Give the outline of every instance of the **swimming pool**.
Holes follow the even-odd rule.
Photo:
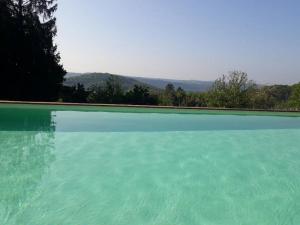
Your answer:
[[[300,114],[291,114],[231,112],[150,109],[23,105],[11,105],[1,104],[0,109],[0,224],[11,225],[54,225],[82,225],[86,224],[101,225],[140,225],[144,224],[159,225],[282,225],[300,224]]]

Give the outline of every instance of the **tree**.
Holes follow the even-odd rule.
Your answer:
[[[106,103],[122,103],[124,95],[123,91],[119,78],[118,78],[114,76],[110,76],[106,81],[105,87],[104,90],[104,98]]]
[[[222,77],[217,79],[209,91],[209,105],[219,107],[224,107],[227,103],[227,93],[226,95],[227,89],[226,78],[224,74]]]
[[[57,51],[57,46],[52,42],[56,34],[56,20],[53,14],[57,10],[57,5],[54,0],[1,0],[0,7],[0,71],[2,83],[0,90],[0,98],[5,99],[30,100],[48,100],[52,101],[57,100],[64,76],[66,72],[60,62],[60,57]]]
[[[249,92],[257,86],[253,82],[248,80],[248,77],[246,73],[239,71],[233,71],[227,76],[224,75],[220,78],[215,81],[212,87],[209,92],[209,105],[217,107],[225,107],[234,108],[247,107],[249,103]]]
[[[180,87],[178,87],[175,94],[175,100],[174,102],[176,106],[185,106],[186,104],[186,92]]]
[[[291,94],[292,89],[290,86],[286,85],[274,85],[270,86],[266,86],[259,88],[255,89],[251,92],[250,93],[250,103],[252,108],[268,109],[281,108],[285,108],[288,99]]]
[[[205,91],[205,93],[188,93],[186,97],[186,106],[193,107],[207,107],[208,103],[208,95]]]
[[[105,101],[104,96],[105,96],[104,92],[104,88],[102,86],[98,85],[92,85],[94,86],[90,87],[88,91],[89,91],[88,98],[87,96],[87,101],[91,103],[105,103]]]
[[[110,76],[106,81],[104,86],[100,85],[93,85],[88,91],[89,93],[87,99],[88,102],[97,103],[108,103],[112,104],[123,103],[124,99],[124,93],[120,82],[119,79],[114,76]]]
[[[61,91],[60,97],[63,102],[70,102],[83,103],[87,102],[87,98],[89,93],[85,89],[83,84],[77,83],[77,85],[71,87],[65,86],[64,85]]]
[[[169,83],[170,84],[167,84],[163,92],[161,94],[160,92],[159,101],[161,105],[164,105],[170,106],[174,105],[175,100],[176,96],[176,93],[175,88],[173,84]]]
[[[157,101],[152,95],[151,97],[149,89],[147,86],[139,85],[134,85],[133,89],[127,92],[125,96],[126,102],[127,103],[131,104],[146,105],[152,105],[158,102]]]
[[[300,109],[300,83],[293,85],[292,88],[292,92],[290,97],[288,101],[289,108],[290,107],[297,109]]]

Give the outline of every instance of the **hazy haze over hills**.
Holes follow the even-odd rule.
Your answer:
[[[211,81],[186,80],[166,79],[155,78],[135,77],[105,73],[82,73],[84,74],[76,73],[69,73],[66,75],[66,79],[64,83],[67,86],[72,86],[78,83],[83,84],[87,89],[93,85],[103,85],[110,75],[116,76],[119,78],[122,85],[125,90],[131,89],[135,85],[145,85],[149,87],[154,90],[157,89],[164,89],[167,84],[172,83],[176,88],[181,87],[186,91],[193,92],[203,92],[208,90],[211,86],[213,82]]]
[[[77,84],[78,83],[83,84],[85,88],[89,88],[92,86],[96,85],[100,86],[104,86],[106,81],[110,76],[114,76],[118,78],[122,86],[125,90],[129,90],[130,89],[135,85],[146,85],[152,88],[151,86],[129,77],[112,74],[106,73],[88,73],[82,74],[72,73],[68,73],[65,80],[64,85],[69,86],[73,86]],[[155,89],[154,86],[153,89]]]
[[[176,88],[180,87],[187,91],[196,92],[203,92],[208,90],[211,86],[213,82],[211,81],[188,80],[165,79],[155,78],[135,77],[133,78],[144,83],[146,83],[161,89],[164,89],[167,84],[172,83],[175,87]]]

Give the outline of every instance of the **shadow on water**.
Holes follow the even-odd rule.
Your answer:
[[[52,110],[48,109],[39,109],[25,108],[21,109],[12,107],[10,108],[0,108],[0,131],[40,131],[55,132],[55,123],[53,119]]]
[[[50,165],[55,159],[53,152],[54,144],[54,137],[55,125],[52,120],[51,111],[47,110],[28,111],[24,110],[20,111],[16,110],[0,110],[0,197],[0,224],[16,224],[12,220],[28,206],[38,195],[38,188],[41,183],[42,179]],[[5,131],[2,130],[6,127]]]
[[[180,114],[173,113],[169,114],[152,112],[153,113],[135,113],[125,112],[93,111],[86,111],[76,110],[66,107],[62,110],[55,107],[29,106],[18,106],[0,107],[0,131],[34,131],[57,132],[150,132],[173,131],[200,131],[223,130],[250,130],[273,129],[300,129],[300,117],[292,116],[278,116],[270,115],[268,116],[252,115],[209,114]]]

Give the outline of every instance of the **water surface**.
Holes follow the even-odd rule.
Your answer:
[[[57,109],[40,106],[1,106],[0,111],[0,224],[15,225],[51,225],[55,224],[66,225],[98,224],[112,225],[139,224],[164,225],[191,225],[195,224],[214,225],[300,225],[300,117],[257,114],[243,115],[232,115],[221,113],[191,113],[187,114],[150,112],[144,113],[137,113],[130,109],[116,111],[102,110],[85,111],[72,107]]]

